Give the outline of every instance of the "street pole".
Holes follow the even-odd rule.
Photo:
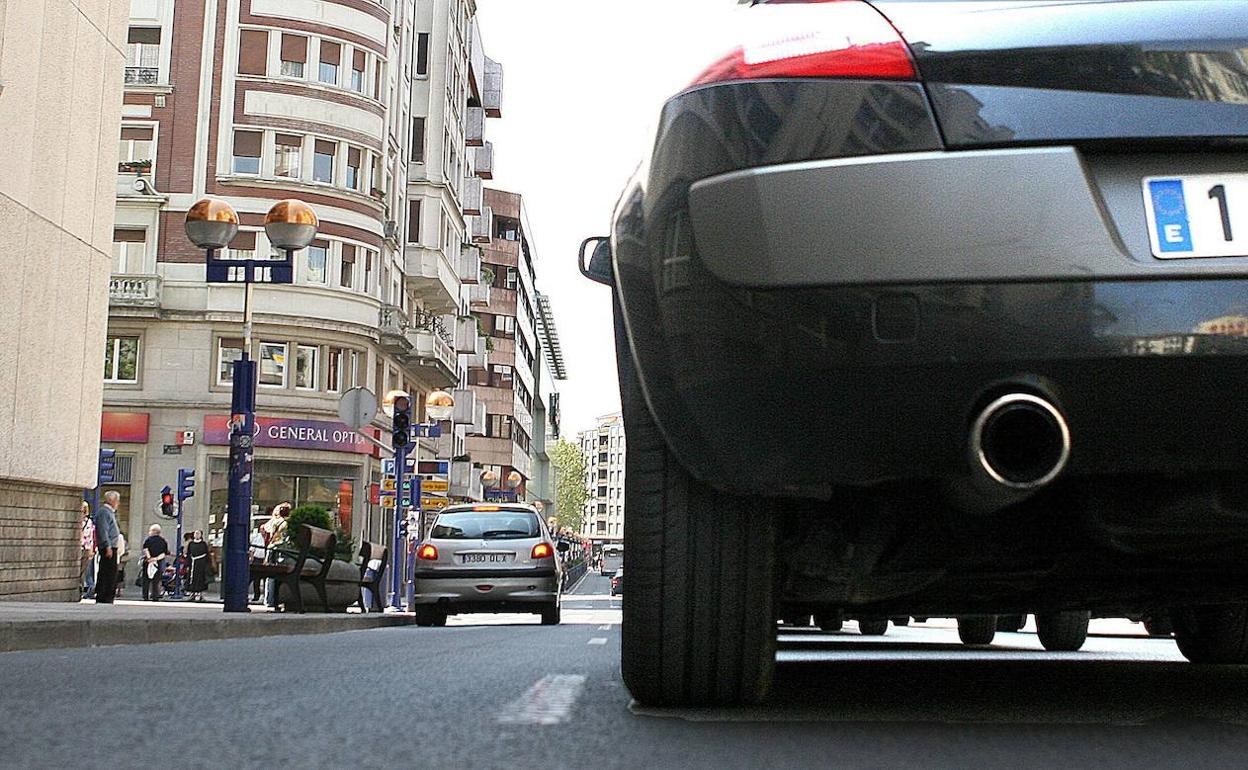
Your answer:
[[[390,606],[399,611],[403,610],[401,591],[402,583],[402,576],[406,571],[406,547],[401,531],[401,523],[406,515],[403,487],[408,450],[407,446],[396,445],[394,449],[395,461],[395,511],[393,525],[393,535],[392,552],[394,556],[391,572],[391,597]]]
[[[257,375],[255,362],[250,358],[252,335],[251,302],[254,290],[249,269],[244,298],[244,345],[241,359],[234,363],[232,381],[232,427],[230,441],[230,463],[227,523],[225,535],[225,567],[222,590],[225,612],[249,612],[248,593],[250,578],[250,566],[248,554],[254,459],[254,434]]]
[[[180,600],[184,598],[182,561],[183,555],[183,529],[185,500],[178,499],[178,512],[176,536],[176,557],[174,563],[175,575],[174,600]]]

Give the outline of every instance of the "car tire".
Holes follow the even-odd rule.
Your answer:
[[[958,634],[960,640],[964,645],[983,646],[991,645],[995,636],[997,628],[997,617],[993,615],[978,615],[957,617]]]
[[[910,616],[897,616],[890,618],[890,620],[894,626],[901,627],[905,627],[909,625],[910,621]]]
[[[1087,638],[1090,612],[1072,611],[1036,614],[1036,627],[1039,640],[1046,651],[1055,652],[1075,652],[1082,648]]]
[[[561,621],[561,608],[557,603],[543,608],[540,613],[541,621],[541,625],[559,625]]]
[[[623,415],[628,437],[625,523],[630,589],[623,597],[621,672],[625,684],[637,702],[652,706],[732,705],[757,703],[767,695],[775,663],[776,627],[774,620],[776,521],[771,509],[757,499],[722,494],[693,478],[670,452],[647,407],[635,372],[617,298],[615,320]]]
[[[838,632],[842,630],[843,626],[843,619],[838,615],[822,615],[816,614],[814,617],[815,624],[823,631],[828,632]]]
[[[1164,614],[1146,617],[1142,621],[1146,631],[1150,637],[1165,638],[1173,637],[1174,631],[1174,625],[1169,616]]]
[[[435,605],[416,605],[414,609],[415,619],[416,625],[426,627],[445,625],[446,619],[446,613],[440,611]]]
[[[1189,608],[1177,611],[1173,614],[1174,634],[1179,650],[1190,662],[1200,664],[1239,664],[1248,663],[1248,604],[1238,603],[1234,604]]]
[[[998,616],[996,629],[1000,632],[1018,633],[1026,626],[1027,615],[1023,615],[1002,615]]]
[[[888,619],[858,619],[858,625],[860,634],[864,636],[884,636],[887,632],[889,623]]]
[[[801,628],[810,627],[812,623],[810,615],[791,615],[782,618],[782,624],[788,626]]]

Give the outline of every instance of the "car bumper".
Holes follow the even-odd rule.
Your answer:
[[[414,580],[414,599],[416,604],[443,604],[456,611],[505,612],[510,606],[543,605],[557,601],[560,593],[560,578],[557,573],[547,571],[527,576],[469,575],[455,574],[460,570],[448,575],[417,575]]]

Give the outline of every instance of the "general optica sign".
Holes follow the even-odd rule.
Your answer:
[[[342,423],[295,419],[256,417],[255,445],[259,447],[292,448],[361,454],[372,454],[373,450],[370,444]],[[224,415],[208,415],[204,421],[204,443],[210,445],[229,445],[229,417]]]

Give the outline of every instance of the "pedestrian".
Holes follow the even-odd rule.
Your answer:
[[[117,565],[117,575],[115,581],[114,597],[121,597],[124,589],[125,573],[125,558],[128,553],[128,543],[124,535],[119,530],[117,540],[117,544],[115,548]]]
[[[195,530],[191,541],[187,546],[187,554],[190,560],[190,598],[194,601],[204,602],[203,593],[207,590],[211,568],[211,558],[209,544],[203,540],[203,530]]]
[[[99,563],[96,581],[96,604],[112,604],[115,597],[119,554],[117,550],[121,536],[116,519],[116,509],[120,502],[120,493],[111,490],[104,493],[103,501],[92,517],[96,541],[96,549]]]
[[[161,535],[161,528],[159,524],[154,524],[149,527],[148,536],[142,545],[143,568],[142,578],[143,584],[143,599],[150,601],[159,601],[164,570],[165,560],[169,553],[169,548],[167,542]]]
[[[250,540],[249,554],[252,567],[263,564],[267,554],[267,549],[264,535],[259,526],[253,530]],[[261,596],[263,578],[253,570],[251,574],[252,598],[253,603],[259,601]]]
[[[266,561],[271,564],[275,556],[275,549],[285,538],[288,527],[288,519],[292,506],[290,502],[282,502],[275,506],[272,510],[270,519],[261,528],[265,537],[266,549]],[[265,605],[269,607],[277,607],[277,582],[272,578],[266,578],[265,583]]]
[[[95,529],[92,519],[90,505],[84,500],[81,506],[81,513],[82,517],[80,523],[81,532],[80,543],[80,586],[83,598],[93,598],[95,585],[95,568],[96,542]]]

